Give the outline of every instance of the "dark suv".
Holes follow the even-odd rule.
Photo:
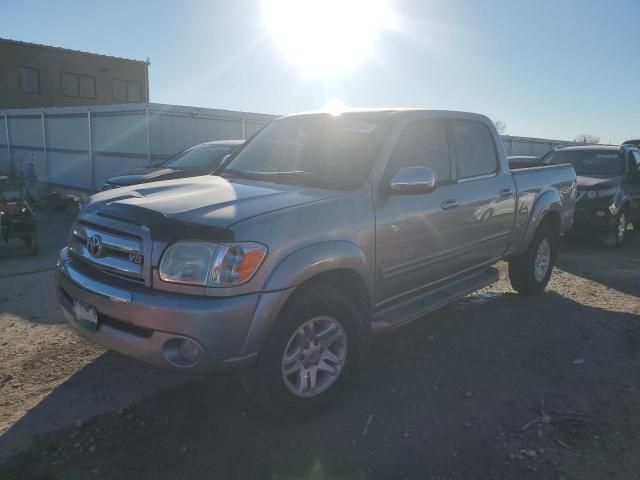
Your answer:
[[[578,192],[574,225],[574,230],[596,232],[610,246],[619,246],[623,243],[628,225],[634,222],[634,229],[640,228],[640,150],[635,145],[624,144],[620,146],[591,145],[585,146],[561,146],[545,155],[541,162],[545,164],[557,164],[572,163],[577,174]]]

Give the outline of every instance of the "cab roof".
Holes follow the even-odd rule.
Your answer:
[[[609,145],[593,144],[591,145],[571,145],[563,146],[556,147],[556,150],[570,151],[575,150],[599,150],[614,151],[618,151],[623,147],[620,145]]]
[[[280,118],[292,118],[306,116],[322,116],[329,115],[354,118],[373,119],[398,118],[405,115],[409,115],[417,113],[429,113],[435,116],[446,117],[450,117],[464,119],[490,121],[485,115],[471,112],[422,108],[345,108],[338,111],[328,110],[319,110],[296,113],[287,115]]]

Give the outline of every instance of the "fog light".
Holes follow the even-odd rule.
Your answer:
[[[605,216],[605,212],[601,210],[600,210],[596,212],[596,216],[599,217],[603,217]]]
[[[200,350],[197,344],[192,341],[188,339],[181,339],[179,343],[179,353],[187,362],[191,363],[195,363],[198,361],[200,354]]]

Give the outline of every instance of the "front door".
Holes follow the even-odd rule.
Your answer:
[[[388,165],[383,182],[388,185],[393,174],[401,168],[411,166],[428,166],[434,171],[437,182],[436,190],[430,193],[405,195],[389,193],[381,196],[376,207],[376,301],[379,305],[390,301],[402,295],[417,292],[424,287],[453,273],[460,268],[455,258],[443,259],[449,249],[462,240],[455,235],[455,209],[442,208],[457,187],[454,180],[447,134],[447,127],[444,120],[422,120],[408,124],[400,135]]]

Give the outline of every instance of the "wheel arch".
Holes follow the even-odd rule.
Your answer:
[[[263,295],[256,308],[243,350],[243,355],[251,355],[259,351],[281,312],[292,299],[304,289],[311,288],[313,284],[320,283],[331,286],[344,293],[355,303],[365,319],[369,319],[373,297],[373,290],[367,258],[362,250],[355,244],[345,241],[331,241],[306,247],[293,252],[281,261],[266,281],[264,289],[267,293]]]
[[[522,252],[526,251],[539,228],[544,222],[550,222],[558,236],[562,230],[562,218],[561,214],[562,208],[562,203],[560,197],[559,192],[555,190],[550,190],[540,195],[533,206],[529,218],[529,222],[524,239],[517,254],[521,254]]]

